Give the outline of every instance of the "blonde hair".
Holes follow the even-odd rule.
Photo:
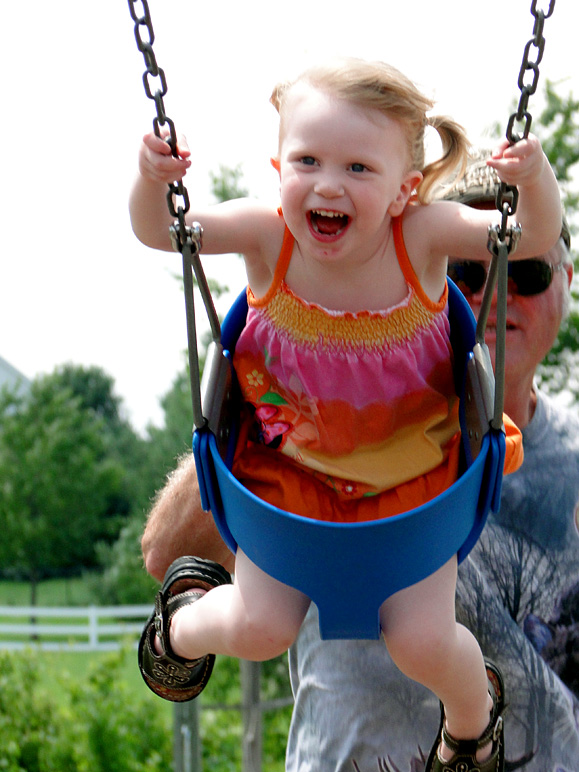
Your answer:
[[[302,73],[296,80],[279,84],[274,88],[270,100],[280,115],[280,140],[283,136],[286,113],[287,98],[292,88],[300,82],[366,109],[375,109],[400,123],[405,130],[410,164],[410,168],[420,171],[424,177],[416,189],[418,201],[424,204],[431,200],[434,188],[458,169],[457,180],[465,171],[469,145],[464,129],[451,118],[444,116],[426,116],[435,104],[419,91],[413,82],[395,68],[385,63],[350,58],[334,63],[315,66]],[[442,145],[443,155],[430,164],[425,165],[424,133],[427,126],[431,126],[438,132]]]

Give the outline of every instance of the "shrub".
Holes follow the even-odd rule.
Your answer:
[[[134,657],[133,650],[123,650],[95,660],[87,675],[79,681],[68,677],[59,681],[65,696],[59,698],[56,694],[39,688],[39,669],[42,665],[42,654],[33,651],[13,653],[0,651],[0,746],[2,753],[0,760],[0,772],[117,772],[168,772],[172,767],[171,729],[155,702],[144,698],[137,698],[121,675],[121,669],[127,656]]]
[[[57,767],[53,763],[54,757],[52,752],[58,744],[60,729],[59,715],[55,705],[51,703],[47,695],[39,689],[39,659],[31,653],[15,654],[0,650],[0,746],[2,753],[0,760],[0,770],[6,772],[76,772],[76,768],[62,747]]]

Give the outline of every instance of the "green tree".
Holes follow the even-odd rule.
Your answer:
[[[538,119],[539,126],[538,134],[541,138],[545,152],[552,165],[563,192],[563,202],[569,214],[575,214],[579,205],[579,191],[573,188],[573,169],[579,161],[579,100],[575,99],[572,93],[562,96],[557,93],[555,85],[547,79],[544,94],[546,104]]]
[[[114,392],[114,379],[101,368],[96,366],[85,367],[68,363],[56,367],[52,374],[46,378],[62,389],[68,388],[74,394],[80,398],[80,403],[83,408],[90,410],[102,418],[107,426],[113,431],[122,425],[121,412],[121,399]]]
[[[127,515],[144,507],[155,488],[155,481],[148,476],[145,469],[147,458],[147,442],[137,435],[128,420],[123,416],[121,399],[115,392],[114,379],[101,368],[96,366],[86,367],[69,363],[57,367],[46,379],[57,390],[67,390],[80,399],[80,407],[99,419],[105,445],[105,453],[111,460],[123,467],[124,471],[121,485],[108,504],[108,511],[118,515]]]
[[[222,202],[239,198],[247,197],[249,193],[243,183],[243,173],[241,163],[232,168],[224,165],[220,165],[218,173],[210,172],[211,191],[213,195],[218,202]]]
[[[144,569],[140,545],[143,528],[143,516],[135,514],[124,524],[116,541],[111,544],[101,542],[96,546],[97,557],[101,571],[88,577],[89,590],[94,603],[106,605],[126,605],[151,603],[155,592],[158,588],[157,583]]]
[[[0,392],[0,529],[3,537],[0,543],[0,565],[26,577],[31,582],[31,602],[35,603],[36,583],[43,577],[95,564],[95,541],[114,536],[117,525],[109,504],[120,494],[123,476],[122,467],[106,455],[106,446],[101,417],[82,407],[80,398],[67,389],[60,388],[49,375],[35,380],[27,394],[23,395],[7,390]]]
[[[150,444],[148,457],[149,471],[151,475],[155,480],[157,489],[163,485],[167,474],[175,467],[177,459],[181,455],[191,449],[193,426],[193,418],[189,372],[187,366],[176,375],[170,390],[161,398],[164,419],[162,428],[150,425],[147,429]]]
[[[571,93],[561,97],[553,83],[547,80],[544,93],[545,106],[533,128],[541,139],[545,151],[560,183],[563,201],[568,219],[571,224],[579,206],[579,195],[574,178],[579,160],[579,102]],[[575,402],[579,400],[579,380],[577,374],[579,367],[579,324],[578,295],[574,289],[568,316],[562,325],[557,341],[538,370],[538,379],[542,387],[554,394],[566,389],[573,395]],[[577,269],[576,251],[573,250],[575,265]]]

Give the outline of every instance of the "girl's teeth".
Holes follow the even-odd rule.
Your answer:
[[[344,216],[339,213],[331,211],[321,210],[312,210],[314,214],[321,216],[333,218],[334,217],[340,217]]]

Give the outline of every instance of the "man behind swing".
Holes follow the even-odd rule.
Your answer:
[[[561,240],[537,263],[526,263],[524,273],[511,276],[508,296],[505,389],[505,410],[523,431],[525,458],[522,469],[504,479],[501,512],[491,516],[479,543],[460,568],[457,592],[457,618],[477,636],[485,655],[498,663],[505,677],[509,710],[506,717],[506,768],[537,772],[579,772],[579,418],[556,404],[534,385],[535,370],[551,347],[567,311],[572,270],[568,231],[565,226]],[[381,641],[322,641],[319,636],[316,608],[312,606],[290,655],[290,670],[295,701],[287,753],[286,772],[420,772],[439,720],[439,706],[428,690],[404,677],[391,662]],[[150,514],[142,543],[147,571],[160,580],[173,559],[182,554],[196,554],[232,567],[231,556],[217,535],[210,517],[201,511],[192,456],[186,456],[161,492]],[[482,208],[494,208],[496,184],[484,162],[474,162],[456,195],[462,202]],[[452,263],[449,270],[464,291],[476,315],[480,311],[482,264]],[[494,353],[494,302],[487,327],[487,344]]]

